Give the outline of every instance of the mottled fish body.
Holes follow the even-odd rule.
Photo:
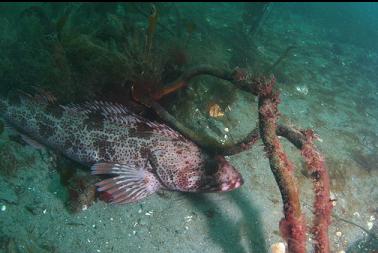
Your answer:
[[[57,105],[49,101],[27,95],[22,95],[0,100],[0,115],[12,126],[27,137],[62,153],[73,160],[92,167],[92,174],[110,174],[115,176],[97,183],[98,191],[104,191],[111,195],[113,203],[127,203],[139,200],[163,188],[171,190],[190,192],[207,192],[228,191],[239,187],[243,182],[241,175],[221,156],[210,157],[196,145],[176,131],[166,125],[148,120],[128,110],[125,106],[107,102],[89,102],[78,105]]]

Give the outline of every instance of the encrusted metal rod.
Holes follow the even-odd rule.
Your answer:
[[[277,93],[273,90],[275,79],[269,80],[262,78],[256,81],[260,83],[259,100],[259,124],[261,137],[265,146],[265,150],[269,159],[271,169],[273,173],[280,190],[284,206],[283,207],[284,216],[279,225],[281,234],[286,240],[288,244],[288,250],[292,253],[306,253],[306,226],[305,219],[302,213],[299,197],[299,191],[294,174],[294,167],[287,157],[276,133],[277,129],[278,109],[279,98]]]
[[[311,229],[315,243],[314,245],[315,253],[329,253],[330,251],[328,233],[328,229],[331,222],[332,204],[330,197],[330,181],[327,169],[326,169],[323,155],[318,151],[313,142],[316,137],[312,130],[310,129],[305,131],[306,140],[301,149],[302,158],[304,158],[307,169],[313,181],[313,186],[315,194],[314,209],[314,214],[313,225]]]

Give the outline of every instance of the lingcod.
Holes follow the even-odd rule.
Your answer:
[[[226,192],[240,187],[243,183],[243,179],[241,175],[223,156],[210,154],[175,130],[165,124],[150,120],[135,113],[127,107],[117,103],[98,101],[64,105],[59,104],[41,96],[32,96],[27,94],[19,93],[5,98],[0,98],[0,115],[4,121],[23,135],[26,139],[35,142],[59,152],[67,157],[91,168],[91,173],[95,175],[108,175],[109,177],[96,184],[98,191],[107,193],[112,203],[128,203],[138,201],[162,189],[186,192]]]

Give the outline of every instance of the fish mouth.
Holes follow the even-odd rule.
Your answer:
[[[223,192],[225,192],[233,190],[238,188],[244,184],[244,181],[242,177],[241,177],[236,180],[225,183],[222,183],[220,189]]]

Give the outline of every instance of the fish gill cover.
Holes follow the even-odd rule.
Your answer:
[[[369,3],[154,3],[1,3],[0,8],[0,115],[8,106],[3,97],[16,105],[20,94],[27,94],[55,116],[61,112],[50,104],[65,106],[75,112],[80,104],[95,106],[107,100],[103,114],[126,107],[145,119],[170,125],[212,154],[231,155],[226,159],[217,157],[219,164],[230,164],[240,172],[245,184],[237,191],[221,194],[183,194],[166,191],[137,203],[124,206],[106,205],[112,195],[96,193],[97,178],[85,167],[71,161],[15,131],[6,124],[1,124],[0,153],[0,251],[11,252],[267,252],[281,252],[286,248],[293,252],[304,252],[314,246],[316,252],[377,252],[377,180],[378,58],[377,4]],[[283,136],[300,149],[303,159],[291,144],[277,135]],[[113,172],[120,167],[105,166],[96,167]],[[87,127],[98,128],[97,121],[90,121]],[[294,126],[316,130],[297,131]],[[331,204],[333,208],[331,225],[329,219]],[[34,125],[44,120],[29,122]],[[114,120],[125,122],[123,117]]]

